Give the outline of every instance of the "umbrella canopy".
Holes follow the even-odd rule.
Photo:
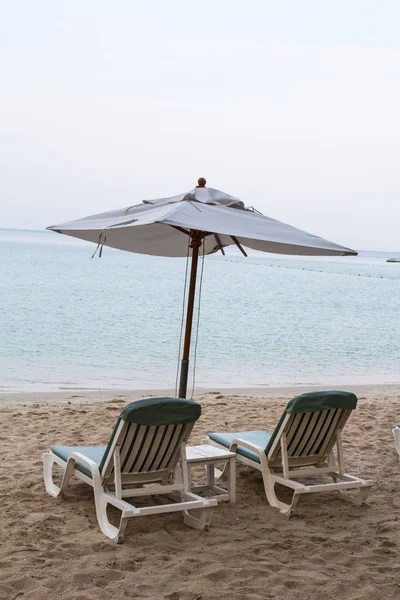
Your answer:
[[[243,246],[259,251],[295,255],[317,255],[332,256],[357,255],[357,252],[263,215],[253,208],[246,208],[241,200],[217,189],[205,188],[206,180],[200,177],[197,187],[186,193],[172,197],[153,200],[145,200],[140,204],[75,220],[47,228],[57,232],[96,243],[101,252],[103,245],[127,251],[152,255],[179,257],[187,256],[190,248],[192,260],[186,319],[186,325],[179,393],[180,397],[186,397],[191,335],[199,248],[203,245],[203,254],[211,254],[235,244],[246,256]]]
[[[172,197],[155,200],[146,200],[140,204],[75,220],[47,228],[54,231],[115,248],[138,253],[175,257],[187,256],[187,235],[192,229],[206,233],[203,239],[205,254],[211,254],[227,246],[237,244],[256,250],[274,253],[298,255],[356,255],[354,251],[261,214],[253,209],[245,207],[242,201],[219,190],[203,187],[197,187],[187,193]]]

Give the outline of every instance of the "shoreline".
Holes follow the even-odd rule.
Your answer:
[[[175,390],[170,388],[122,389],[93,388],[87,389],[75,388],[55,391],[0,391],[0,408],[19,405],[47,404],[51,405],[74,404],[104,402],[115,399],[130,401],[148,396],[175,396]],[[400,396],[400,384],[368,384],[338,385],[325,385],[277,386],[271,387],[264,386],[252,387],[196,387],[193,397],[198,398],[203,396],[219,394],[229,397],[269,398],[274,399],[292,397],[310,391],[337,389],[354,392],[361,400],[363,396]],[[189,392],[188,397],[192,396]]]

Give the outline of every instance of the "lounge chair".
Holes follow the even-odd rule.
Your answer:
[[[270,505],[277,508],[283,514],[289,516],[296,504],[300,495],[315,492],[324,492],[339,491],[347,499],[357,504],[362,504],[366,499],[373,483],[345,473],[344,466],[341,432],[351,413],[357,406],[357,397],[352,393],[337,391],[305,393],[292,399],[287,406],[272,434],[261,431],[251,431],[235,433],[210,433],[206,441],[210,444],[236,452],[237,460],[261,471],[266,495]],[[275,488],[277,483],[292,489],[294,493],[290,504],[277,499]],[[301,483],[295,479],[319,476],[330,476],[334,483]],[[342,493],[352,488],[358,488],[358,496],[349,496]],[[333,452],[335,444],[337,449],[337,459]]]
[[[105,535],[118,543],[122,543],[128,518],[167,512],[183,511],[185,524],[207,531],[216,500],[205,499],[191,492],[189,488],[185,446],[193,427],[202,412],[199,404],[188,400],[173,398],[151,398],[130,403],[122,411],[115,425],[108,446],[71,447],[67,446],[53,446],[48,453],[43,454],[45,487],[48,493],[56,497],[63,493],[72,475],[93,486],[97,518],[101,530]],[[177,502],[147,506],[138,508],[127,502],[125,498],[155,495],[177,495]],[[122,512],[118,528],[109,522],[107,515],[107,504],[113,505]],[[54,462],[64,470],[60,488],[53,481],[53,468]],[[188,512],[194,509],[201,509],[200,515],[196,517]]]

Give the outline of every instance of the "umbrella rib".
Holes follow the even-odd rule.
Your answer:
[[[235,244],[246,258],[248,256],[247,254],[235,236],[230,236],[233,241]]]
[[[194,201],[189,200],[188,202],[197,210],[200,212],[202,212],[200,208],[196,205],[197,203],[192,202]]]
[[[190,232],[179,226],[173,225],[169,225],[182,233],[187,234],[185,235],[190,236]]]
[[[220,239],[219,235],[216,233],[214,233],[214,236],[216,240],[217,244],[219,250],[221,250],[221,252],[225,257],[225,252]]]

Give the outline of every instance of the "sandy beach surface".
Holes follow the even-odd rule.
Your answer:
[[[66,390],[60,393],[34,394],[1,394],[0,401],[2,430],[0,436],[1,457],[0,484],[1,519],[0,570],[0,600],[55,600],[115,600],[121,598],[187,600],[239,600],[248,599],[317,600],[321,599],[382,600],[400,597],[400,462],[395,451],[391,429],[400,419],[400,386],[350,386],[359,398],[359,405],[344,430],[344,446],[347,471],[376,481],[368,503],[360,507],[345,502],[336,494],[303,496],[289,521],[267,505],[260,473],[241,465],[237,467],[237,506],[220,503],[215,511],[210,531],[206,533],[185,527],[181,513],[131,519],[127,528],[124,544],[119,546],[102,535],[97,524],[91,487],[74,480],[63,499],[54,499],[44,492],[41,453],[56,443],[74,445],[105,444],[121,408],[129,401],[151,395],[163,396],[167,390],[125,392]],[[202,405],[202,416],[192,434],[191,443],[198,443],[209,431],[261,429],[272,431],[287,401],[305,389],[276,388],[249,390],[199,390],[196,398]]]

